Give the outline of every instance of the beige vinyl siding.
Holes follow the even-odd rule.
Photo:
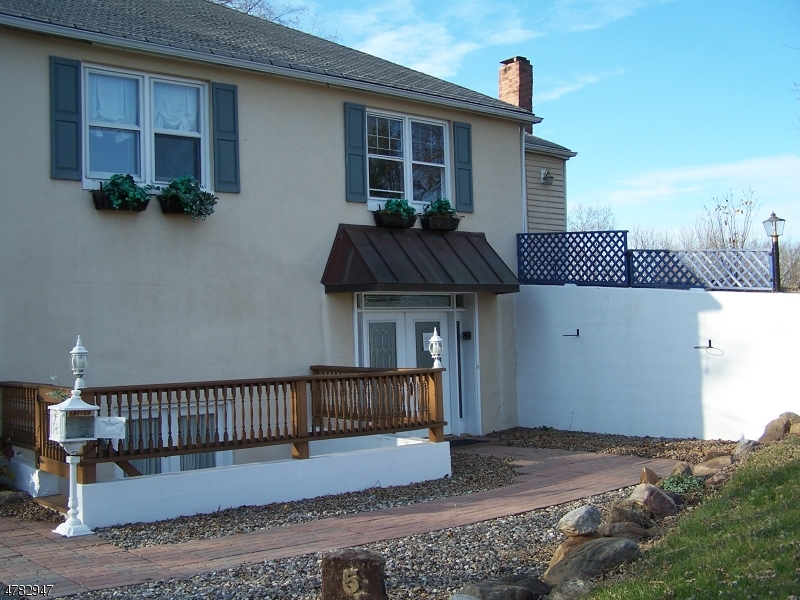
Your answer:
[[[558,158],[532,152],[526,152],[527,223],[529,232],[566,231],[566,209],[564,172],[565,168],[565,160]],[[546,185],[541,182],[541,169],[548,169],[554,176],[553,185]]]

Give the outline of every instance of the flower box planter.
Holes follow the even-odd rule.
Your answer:
[[[139,212],[145,211],[149,203],[149,198],[147,201],[133,205],[127,201],[123,201],[118,207],[114,207],[107,193],[101,190],[92,190],[92,196],[96,210],[113,210]]]
[[[453,231],[457,230],[461,219],[460,217],[448,215],[424,215],[420,218],[421,222],[422,228],[428,230]]]
[[[177,198],[172,197],[166,198],[159,196],[158,198],[161,208],[163,214],[187,214],[180,200]]]
[[[374,211],[373,213],[376,225],[382,227],[408,228],[413,227],[416,221],[417,217],[416,215],[406,217],[400,214],[383,211]]]

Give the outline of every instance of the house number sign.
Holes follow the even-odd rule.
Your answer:
[[[352,595],[359,591],[361,587],[361,583],[358,577],[358,569],[353,568],[343,569],[343,574],[342,578],[344,591]]]

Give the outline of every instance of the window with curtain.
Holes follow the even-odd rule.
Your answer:
[[[180,416],[178,423],[182,439],[186,445],[200,444],[215,438],[215,414],[209,414]],[[210,468],[215,467],[215,454],[210,452],[180,455],[180,471]]]
[[[419,209],[439,198],[447,197],[447,124],[419,120],[401,116],[375,114],[367,112],[367,139],[369,196],[373,201],[396,197],[405,198]]]
[[[141,184],[164,184],[180,176],[191,175],[207,186],[207,162],[209,138],[207,123],[207,87],[204,83],[170,80],[145,74],[127,73],[86,66],[85,88],[86,136],[86,178],[104,180],[116,173],[129,173]]]
[[[123,442],[125,450],[146,450],[159,447],[161,440],[161,433],[162,421],[158,417],[150,418],[145,418],[141,416],[129,419],[128,423],[129,439]],[[161,458],[155,457],[130,460],[130,464],[136,468],[142,475],[157,474],[162,472]]]

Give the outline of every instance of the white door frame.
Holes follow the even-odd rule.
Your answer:
[[[444,386],[445,414],[448,425],[445,429],[446,434],[460,435],[466,433],[481,434],[479,382],[477,320],[477,299],[475,294],[459,294],[458,303],[455,294],[427,294],[377,293],[378,296],[449,296],[449,306],[430,306],[408,307],[399,306],[365,307],[365,297],[371,293],[355,293],[354,298],[354,365],[369,366],[369,350],[368,327],[370,322],[396,321],[397,365],[416,366],[416,342],[413,321],[440,321],[446,324],[445,332],[439,332],[445,340],[442,361],[445,368]],[[458,339],[457,333],[464,335],[466,330],[469,339]],[[401,350],[401,344],[405,346],[405,351]]]

